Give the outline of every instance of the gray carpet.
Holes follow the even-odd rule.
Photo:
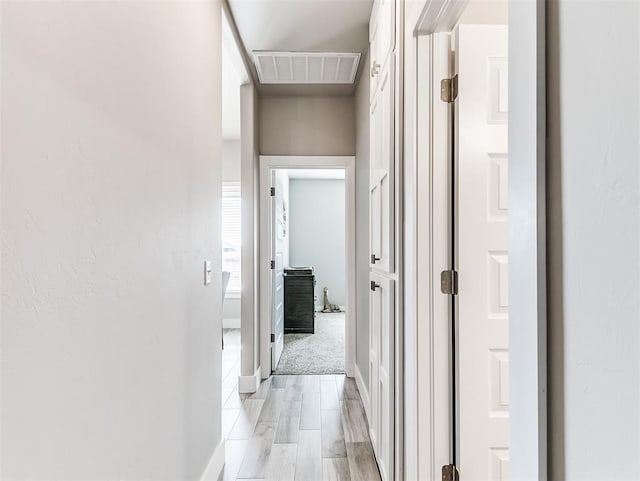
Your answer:
[[[317,313],[315,321],[315,334],[285,334],[284,349],[279,363],[276,370],[276,374],[339,374],[345,372],[345,313],[333,313],[329,314]]]

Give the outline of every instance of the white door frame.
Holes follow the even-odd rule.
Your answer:
[[[546,241],[545,172],[546,168],[545,19],[545,2],[541,0],[509,0],[509,212],[510,380],[510,478],[547,480],[547,384]],[[409,205],[405,222],[415,226],[418,219],[427,218],[430,206],[420,202],[415,190],[424,187],[424,179],[417,180],[417,168],[422,163],[429,162],[429,151],[420,151],[418,139],[431,134],[429,123],[431,108],[428,102],[417,106],[420,89],[429,89],[429,84],[416,82],[405,94],[406,108],[410,109],[405,120],[412,128],[406,132],[405,144],[408,148],[406,181],[414,187],[404,199]],[[430,272],[429,279],[434,279],[435,268],[429,257],[417,253],[431,251],[430,239],[414,228],[408,230],[412,238],[406,239],[405,264],[414,273],[405,280],[407,288],[404,294],[407,330],[432,335],[434,324],[433,310],[424,318],[417,312],[417,298],[427,292],[432,296],[439,294],[439,284],[420,284],[417,272]],[[414,4],[407,16],[406,36],[408,46],[405,61],[414,75],[418,67],[418,36],[451,31],[470,0],[419,0],[420,6]],[[405,360],[407,373],[413,377],[405,379],[406,410],[405,419],[448,415],[421,398],[415,386],[418,376],[427,378],[430,392],[447,389],[448,379],[435,378],[429,368],[417,365],[416,347],[423,349],[438,349],[427,337],[405,342]],[[449,442],[433,432],[427,446],[418,444],[416,425],[408,421],[406,426],[405,473],[417,473],[416,453],[426,454],[430,460],[429,473],[419,473],[419,479],[429,479],[430,473],[439,473],[440,466],[435,465],[434,445]],[[417,326],[427,322],[429,328],[418,331]],[[431,359],[438,358],[438,352],[430,355]]]
[[[345,364],[347,377],[355,377],[356,331],[356,279],[355,184],[355,157],[351,156],[260,156],[260,232],[264,233],[269,232],[269,207],[271,182],[270,171],[274,169],[345,169],[345,243],[347,302],[347,310],[345,316]],[[269,235],[260,235],[260,345],[261,375],[264,380],[271,375],[271,354],[270,343],[271,313],[270,252]]]

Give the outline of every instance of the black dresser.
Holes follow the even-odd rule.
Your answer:
[[[312,267],[292,267],[284,270],[284,333],[315,333],[315,278]]]

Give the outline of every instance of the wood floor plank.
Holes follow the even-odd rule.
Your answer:
[[[303,392],[309,392],[320,393],[320,375],[305,375],[300,377],[303,378],[304,382]]]
[[[280,375],[274,375],[271,384],[272,388],[279,389],[285,389],[288,383],[288,377],[290,376]]]
[[[229,436],[229,439],[247,439],[251,438],[265,401],[260,399],[246,399],[243,403],[237,420]]]
[[[335,378],[338,391],[338,394],[340,401],[347,400],[360,400],[359,391],[358,391],[356,383],[354,379],[346,377],[345,375],[336,375]]]
[[[225,463],[223,471],[223,481],[232,481],[236,480],[245,452],[248,442],[247,440],[227,440],[225,443]]]
[[[319,392],[305,392],[303,395],[299,430],[321,430],[321,396]]]
[[[347,456],[342,424],[342,418],[340,410],[322,410],[321,415],[322,458],[335,458]]]
[[[321,378],[320,382],[321,394],[321,409],[340,409],[340,402],[338,396],[336,384],[335,380],[333,376],[326,376]]]
[[[303,376],[296,375],[294,376],[289,376],[289,381],[286,388],[285,400],[292,401],[301,401],[305,386],[305,380]]]
[[[275,436],[274,443],[278,444],[283,443],[297,443],[301,412],[302,401],[286,401],[283,405],[278,422]]]
[[[241,409],[240,408],[236,409],[223,409],[222,412],[223,439],[227,439],[228,438],[240,414]]]
[[[380,476],[373,452],[370,442],[359,442],[353,443],[347,442],[346,445],[351,478],[351,481],[380,481]]]
[[[341,403],[342,420],[345,439],[346,442],[370,442],[367,425],[360,401],[352,400],[346,400]]]
[[[350,471],[348,458],[344,457],[342,458],[337,458],[323,459],[323,481],[351,481]]]
[[[299,436],[296,462],[295,481],[321,481],[323,474],[323,466],[320,447],[321,441],[321,434],[319,430],[309,430],[307,431],[300,431]]]
[[[272,389],[269,390],[263,405],[258,422],[271,422],[276,423],[278,422],[281,410],[284,403],[285,391],[284,389]]]
[[[267,476],[268,481],[294,481],[295,477],[295,473],[297,453],[297,444],[274,444],[272,447]]]
[[[238,479],[249,478],[256,478],[260,479],[266,477],[276,428],[276,423],[257,423],[253,437],[248,442],[245,453],[238,475]]]
[[[270,377],[262,381],[257,391],[249,396],[249,398],[256,399],[265,399],[271,387],[272,377]]]

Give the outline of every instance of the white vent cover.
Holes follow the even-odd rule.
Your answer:
[[[336,53],[257,51],[253,53],[260,82],[264,84],[350,84],[354,83],[360,58],[360,53]]]

